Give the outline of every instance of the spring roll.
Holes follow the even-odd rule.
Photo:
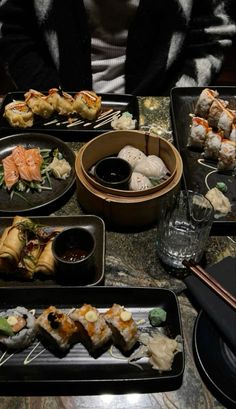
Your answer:
[[[43,249],[43,247],[41,243],[38,239],[32,239],[27,242],[25,247],[23,248],[21,256],[21,259],[18,265],[18,271],[22,277],[26,278],[27,279],[33,279],[35,271],[38,261]]]
[[[57,228],[54,235],[49,239],[44,248],[39,258],[35,269],[35,273],[40,273],[47,276],[50,275],[54,275],[55,270],[54,265],[54,258],[52,252],[52,243],[54,238],[56,234],[60,232],[64,228],[60,227],[62,228]]]
[[[4,273],[14,272],[20,260],[21,252],[25,245],[26,241],[26,233],[18,226],[23,222],[28,222],[30,219],[19,216],[16,216],[13,221],[12,226],[9,227],[7,234],[4,231],[5,237],[0,248],[0,272],[6,272]]]

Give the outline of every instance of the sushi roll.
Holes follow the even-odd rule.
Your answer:
[[[49,90],[49,94],[46,99],[47,101],[59,115],[69,115],[73,113],[74,113],[74,101],[73,97],[69,94],[63,91],[56,88],[53,88]]]
[[[35,325],[35,319],[32,313],[25,308],[20,306],[0,313],[0,345],[9,350],[21,350],[26,348],[33,343],[36,334]]]
[[[229,136],[229,140],[234,141],[232,142],[236,142],[236,124],[233,124],[232,127],[231,132]]]
[[[52,114],[54,110],[53,106],[47,101],[47,97],[42,93],[33,89],[30,89],[29,91],[24,94],[26,105],[31,109],[33,113],[40,116],[44,118],[49,118]]]
[[[111,330],[107,324],[103,316],[96,308],[89,304],[85,304],[80,308],[76,309],[70,314],[70,318],[74,321],[77,328],[80,340],[90,352],[97,350],[107,345],[110,340],[111,340],[112,334]]]
[[[91,91],[81,91],[77,93],[76,93],[74,97],[74,110],[83,118],[91,121],[92,120],[96,119],[101,109],[101,97],[98,96],[95,92]]]
[[[15,101],[6,105],[4,109],[4,113],[3,115],[12,127],[16,127],[23,128],[32,127],[33,124],[34,114],[24,101]]]
[[[37,335],[42,342],[49,349],[56,352],[66,352],[76,340],[77,328],[75,324],[69,316],[56,308],[55,306],[50,306],[42,312],[42,313],[36,320],[36,327]]]
[[[221,146],[221,144],[223,137],[222,133],[210,129],[208,133],[207,134],[204,146],[204,151],[202,155],[204,158],[208,159],[217,160]]]
[[[220,117],[224,111],[228,104],[228,102],[221,99],[215,99],[211,105],[208,116],[208,123],[210,127],[214,127],[217,128],[218,126],[219,121]]]
[[[231,141],[226,139],[225,138],[222,142],[218,157],[218,170],[232,170],[236,169],[236,142]]]
[[[209,110],[213,102],[218,96],[219,95],[218,92],[207,88],[205,88],[201,93],[196,104],[195,111],[195,115],[203,118],[207,118],[208,116]]]
[[[188,144],[189,147],[203,148],[205,143],[206,136],[209,129],[208,121],[205,119],[198,117],[192,117],[192,123],[190,129],[190,134]]]
[[[224,136],[225,138],[229,138],[231,133],[232,127],[232,126],[236,121],[236,111],[228,109],[224,109],[221,114],[219,118],[218,125],[219,130],[221,130],[224,132]]]
[[[113,306],[109,310],[104,313],[105,320],[111,329],[112,335],[113,343],[124,352],[130,351],[138,341],[138,329],[131,312],[126,310],[124,307],[117,304],[113,304]]]

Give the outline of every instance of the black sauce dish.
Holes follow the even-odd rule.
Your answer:
[[[96,164],[94,168],[94,176],[97,181],[98,182],[103,185],[113,188],[125,190],[129,188],[129,183],[132,173],[132,169],[129,163],[123,159],[115,156],[110,156],[112,157],[107,157],[102,159],[98,162]]]
[[[55,264],[56,278],[58,282],[63,285],[88,285],[92,283],[94,279],[95,269],[95,252],[96,240],[93,234],[85,228],[81,227],[71,227],[73,228],[68,228],[59,233],[54,239],[52,243],[52,253],[54,258]]]

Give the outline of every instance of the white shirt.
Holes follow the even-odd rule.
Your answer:
[[[126,55],[126,46],[129,26],[133,19],[140,0],[84,0],[84,3],[88,17],[91,36],[91,57],[92,63],[93,91],[100,93],[125,93],[125,88],[124,70]]]

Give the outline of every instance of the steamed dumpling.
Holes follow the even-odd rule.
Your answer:
[[[150,180],[145,176],[140,173],[136,172],[133,172],[131,176],[129,187],[130,190],[136,191],[140,191],[148,189],[152,187],[154,187],[153,186]]]
[[[169,171],[161,158],[155,155],[150,155],[148,156],[143,158],[135,164],[134,171],[140,173],[145,176],[149,178],[151,178],[155,180],[159,180],[166,176],[166,175]]]
[[[128,161],[132,168],[142,159],[146,158],[146,155],[140,150],[130,145],[126,145],[126,146],[122,148],[118,154],[118,157]]]

